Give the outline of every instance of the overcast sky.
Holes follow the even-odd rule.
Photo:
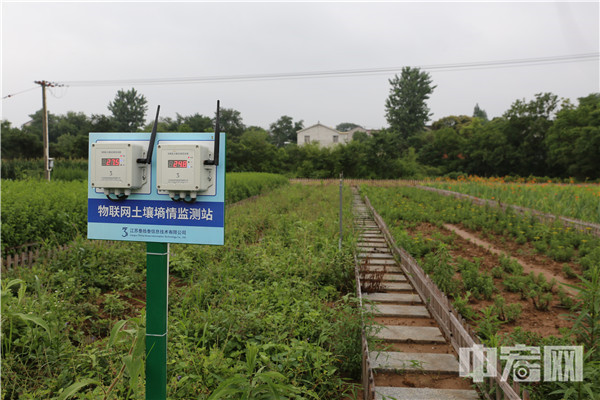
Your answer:
[[[412,66],[431,66],[472,62],[523,59],[599,52],[599,1],[582,3],[523,2],[346,3],[2,3],[2,97],[36,87],[34,80],[46,80],[52,82],[195,77],[349,70]],[[240,111],[245,124],[267,127],[284,114],[304,122],[305,127],[320,122],[333,127],[342,122],[353,122],[372,129],[387,126],[384,106],[393,72],[376,75],[299,79],[196,83],[169,85],[134,85],[148,100],[147,120],[152,119],[157,105],[161,104],[161,116],[201,114],[213,117],[216,100],[220,98],[222,106]],[[591,61],[528,66],[445,71],[429,70],[436,88],[429,101],[433,121],[448,115],[471,114],[476,103],[491,117],[500,116],[517,99],[532,99],[535,93],[548,92],[573,100],[599,90],[599,63],[597,57]],[[107,106],[119,89],[130,89],[131,83],[114,86],[75,86],[52,89],[48,96],[48,110],[56,115],[70,111],[110,115]],[[41,88],[2,100],[2,117],[18,126],[30,120],[28,116],[41,108]]]

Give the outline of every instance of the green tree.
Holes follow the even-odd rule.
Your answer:
[[[362,128],[361,126],[356,124],[347,122],[344,122],[339,124],[334,128],[340,132],[347,132],[355,128]]]
[[[579,103],[578,107],[564,107],[558,113],[553,126],[549,128],[545,143],[548,150],[548,162],[555,174],[562,176],[574,176],[580,179],[590,178],[595,179],[600,177],[600,119],[600,93],[594,93],[578,99]]]
[[[22,132],[30,134],[37,136],[42,140],[43,127],[43,110],[41,109],[32,114],[28,116],[32,119],[22,126]],[[50,143],[56,142],[59,135],[57,129],[58,116],[50,112],[49,111],[47,115],[48,119],[48,135]]]
[[[109,103],[108,108],[112,113],[114,127],[117,131],[124,132],[134,132],[144,125],[145,115],[148,109],[146,98],[135,90],[135,87],[127,91],[119,90],[113,101]]]
[[[444,172],[461,171],[463,168],[465,157],[465,148],[467,140],[461,133],[459,129],[454,129],[448,126],[426,133],[426,144],[420,149],[419,156],[419,160],[429,165],[443,167]]]
[[[429,73],[423,71],[418,68],[404,67],[401,72],[401,76],[395,75],[395,78],[388,80],[391,86],[389,96],[385,102],[386,118],[392,131],[398,134],[405,140],[416,134],[422,130],[431,115],[426,102],[436,86],[432,86],[432,81]]]
[[[294,123],[292,117],[284,115],[275,122],[270,125],[270,138],[273,144],[274,144],[278,147],[283,147],[287,143],[296,143],[297,139],[297,135],[296,132],[304,128],[302,120]]]
[[[553,120],[558,109],[560,102],[557,96],[551,93],[540,93],[535,95],[535,99],[528,102],[524,99],[515,101],[503,116],[507,122],[504,132],[508,143],[515,151],[510,154],[510,172],[523,176],[533,175],[538,176],[543,176],[548,174],[545,137],[549,129],[553,124]]]
[[[452,115],[450,116],[444,117],[434,122],[431,126],[432,130],[437,130],[445,128],[451,128],[458,132],[465,126],[470,124],[472,122],[473,118],[465,115],[461,115],[457,116]]]
[[[477,102],[474,108],[473,115],[474,118],[479,118],[485,122],[489,121],[488,120],[488,117],[486,111],[480,108]]]
[[[12,127],[10,122],[6,120],[2,120],[1,125],[1,155],[2,159],[24,158],[41,158],[43,154],[43,145],[41,137],[41,131],[37,134],[32,132],[22,131],[21,129]]]
[[[99,114],[92,114],[90,123],[91,125],[90,132],[113,132],[114,130],[113,120],[109,117],[105,115]]]
[[[182,116],[177,113],[176,116],[176,120],[179,125],[183,125],[184,124],[188,126],[191,132],[214,132],[214,127],[213,122],[210,117],[198,113],[188,116]],[[179,128],[181,132],[183,128]]]
[[[220,128],[221,132],[225,132],[228,140],[236,141],[240,139],[242,135],[246,128],[242,120],[241,113],[235,109],[229,108],[220,108]],[[216,111],[215,116],[212,120],[213,126],[216,121]]]
[[[465,164],[465,172],[482,176],[505,175],[513,172],[515,147],[509,143],[505,133],[506,127],[508,123],[505,118],[496,118],[484,125],[482,119],[476,118],[471,125],[462,128],[463,136],[468,139],[465,148],[466,157]],[[465,133],[468,129],[469,133]]]
[[[269,140],[269,134],[262,128],[253,127],[253,128],[245,131],[242,135],[239,142],[242,146],[240,150],[238,166],[240,171],[272,172],[276,171],[277,157],[277,149]]]

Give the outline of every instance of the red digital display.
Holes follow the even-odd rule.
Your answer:
[[[119,166],[120,164],[120,159],[118,158],[102,158],[101,161],[101,165],[104,166]]]
[[[188,161],[186,160],[168,160],[168,168],[187,168],[187,165]]]

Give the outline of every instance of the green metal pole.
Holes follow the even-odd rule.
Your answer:
[[[167,368],[167,324],[168,302],[168,259],[169,247],[168,243],[153,243],[147,242],[147,279],[146,298],[146,400],[166,400]]]

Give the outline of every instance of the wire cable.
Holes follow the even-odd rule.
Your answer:
[[[40,88],[37,86],[25,90],[7,95],[3,97],[2,96],[2,101],[3,100],[14,97],[20,94],[28,92]]]
[[[73,87],[139,85],[166,85],[199,83],[253,81],[319,78],[376,75],[400,72],[404,67],[384,67],[380,68],[348,69],[315,71],[233,75],[165,78],[131,79],[99,80],[63,81],[59,84]],[[487,61],[446,64],[424,65],[417,67],[428,71],[456,71],[480,69],[501,68],[558,64],[575,62],[596,61],[600,58],[600,52],[544,57]]]

